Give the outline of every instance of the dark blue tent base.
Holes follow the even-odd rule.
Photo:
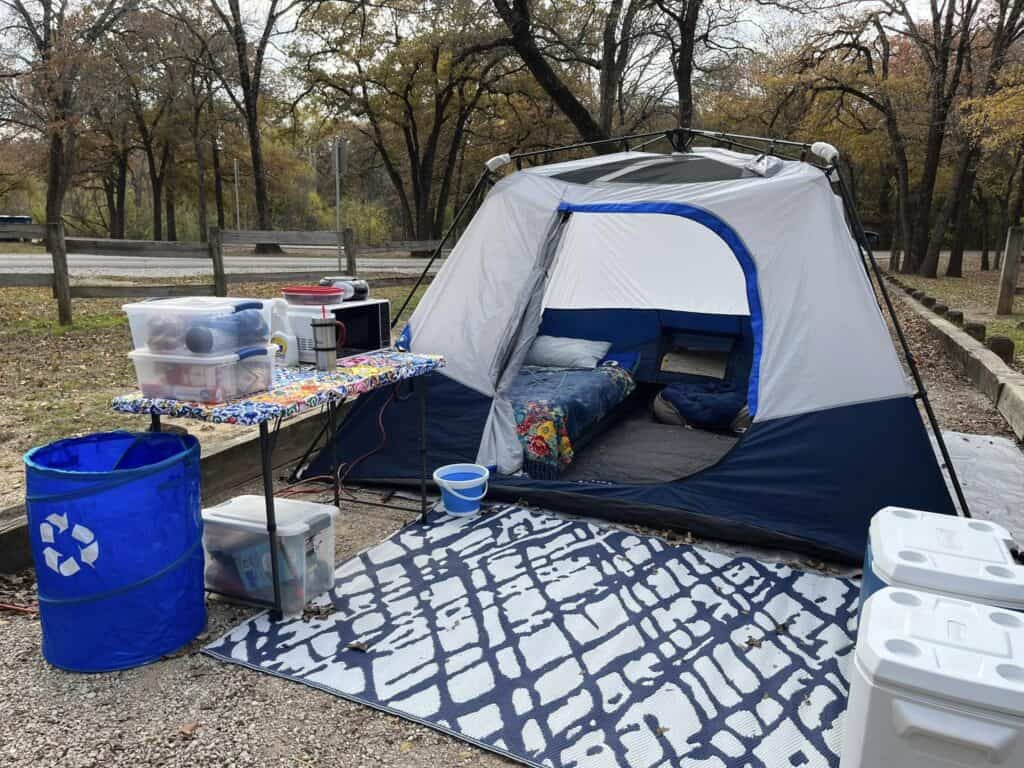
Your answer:
[[[914,400],[908,396],[755,423],[731,451],[715,464],[684,479],[658,483],[539,480],[524,476],[493,478],[491,497],[524,500],[553,509],[764,546],[778,546],[841,562],[861,562],[871,516],[884,505],[900,505],[955,515],[955,509]],[[419,482],[417,405],[406,386],[375,394],[358,402],[337,432],[336,443],[341,462],[356,462],[347,472],[346,482],[400,484]],[[439,374],[428,376],[430,391],[427,419],[429,439],[428,467],[475,459],[491,400]],[[329,457],[323,451],[302,474],[312,476],[329,472]]]

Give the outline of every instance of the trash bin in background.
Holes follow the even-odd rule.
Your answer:
[[[151,662],[193,640],[206,624],[198,441],[194,437],[163,433],[109,432],[62,440],[30,450],[24,457],[26,469],[26,508],[38,586],[43,655],[52,665],[72,671],[95,672],[123,669]]]

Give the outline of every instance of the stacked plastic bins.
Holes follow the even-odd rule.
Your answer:
[[[988,522],[891,507],[881,510],[872,520],[869,549],[866,557],[857,645],[850,671],[851,687],[845,722],[841,768],[931,768],[935,766],[1024,766],[1024,612],[1024,564],[1019,563],[1010,534],[1001,526]]]
[[[122,307],[128,315],[135,350],[128,354],[134,363],[140,388],[145,397],[180,400],[204,403],[217,403],[270,388],[272,384],[275,348],[269,344],[271,332],[271,302],[209,297],[185,297],[132,303]]]
[[[205,583],[208,590],[231,597],[269,601],[273,599],[269,541],[266,529],[265,501],[262,496],[247,495],[236,497],[220,505],[203,510],[204,531],[203,540],[206,557]],[[297,616],[309,600],[332,588],[334,579],[335,521],[339,510],[333,506],[282,498],[275,500],[275,506],[283,613]]]

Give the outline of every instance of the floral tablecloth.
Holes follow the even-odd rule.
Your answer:
[[[337,370],[333,372],[320,372],[309,366],[289,368],[275,367],[272,389],[221,404],[205,404],[176,400],[144,397],[140,392],[114,398],[111,405],[117,411],[133,414],[154,414],[230,424],[253,425],[279,418],[288,418],[331,402],[337,402],[404,380],[427,374],[444,366],[443,356],[407,353],[388,349],[339,359]]]

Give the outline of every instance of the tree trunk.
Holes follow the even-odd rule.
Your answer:
[[[257,215],[257,229],[264,230],[272,229],[265,172],[262,155],[261,136],[256,106],[253,102],[250,112],[247,104],[247,130],[252,167],[254,191]]]
[[[220,159],[220,151],[215,139],[211,143],[211,152],[214,175],[214,188],[215,204],[217,215],[218,228],[222,231],[225,229],[225,209],[223,185],[223,177]]]
[[[205,157],[201,140],[198,135],[195,135],[193,147],[196,161],[197,191],[197,206],[198,234],[201,242],[207,242],[208,217],[207,204],[206,174]]]
[[[893,214],[892,227],[892,236],[890,246],[890,255],[889,272],[896,273],[900,272],[900,267],[903,241],[901,220],[898,211]]]
[[[957,158],[949,191],[935,215],[926,247],[925,258],[921,265],[921,274],[928,277],[936,277],[938,273],[938,265],[941,251],[950,222],[956,215],[959,220],[959,211],[965,207],[969,210],[974,180],[977,151],[975,145],[962,145]],[[951,265],[955,272],[962,271],[962,241],[958,225],[956,239],[961,241],[961,249],[958,258],[961,264],[952,264],[953,255],[951,252]]]
[[[162,176],[151,173],[150,177],[152,201],[152,239],[158,241],[163,239],[163,180]]]
[[[969,199],[962,199],[957,209],[954,230],[954,237],[951,247],[949,261],[944,276],[958,278],[963,276],[963,258],[965,245],[966,231],[969,224],[969,214],[971,206]]]
[[[989,200],[983,193],[980,188],[976,188],[976,194],[977,206],[979,211],[980,243],[981,248],[980,271],[990,271],[989,245],[991,218],[991,212]]]
[[[64,199],[66,194],[67,182],[66,174],[67,162],[66,154],[67,150],[63,136],[55,131],[50,134],[47,168],[46,223],[56,223],[62,220]]]
[[[175,192],[172,185],[168,187],[165,198],[166,214],[167,240],[172,242],[177,241],[175,206]]]
[[[116,226],[112,228],[111,236],[116,239],[124,239],[126,228],[126,203],[129,154],[126,150],[118,157],[117,174],[115,181],[115,200]]]
[[[107,212],[107,227],[109,237],[114,238],[116,229],[116,220],[115,183],[114,179],[109,174],[102,179],[102,183]]]

